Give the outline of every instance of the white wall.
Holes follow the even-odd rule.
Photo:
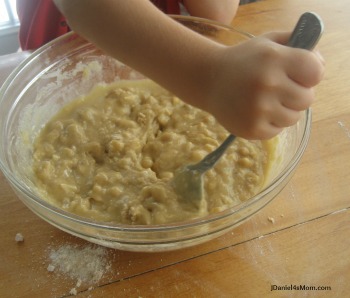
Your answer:
[[[3,55],[12,53],[17,52],[19,48],[18,31],[18,27],[15,28],[7,29],[0,30],[0,55]]]

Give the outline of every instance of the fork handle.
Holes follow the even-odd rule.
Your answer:
[[[308,50],[312,50],[317,43],[321,36],[323,31],[324,26],[322,21],[320,17],[316,14],[311,12],[304,12],[300,17],[289,39],[287,46],[295,48],[299,48]]]

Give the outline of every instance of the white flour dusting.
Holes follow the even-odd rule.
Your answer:
[[[17,233],[15,236],[15,241],[18,242],[23,242],[24,240],[24,238],[22,234],[21,233]]]
[[[349,137],[350,139],[350,131],[348,127],[346,127],[346,126],[342,121],[338,121],[338,124],[340,128],[344,131],[348,138]]]
[[[64,245],[56,249],[51,250],[49,257],[51,261],[49,268],[53,271],[61,273],[65,276],[78,281],[77,286],[80,286],[81,282],[85,282],[91,284],[98,282],[102,278],[104,274],[108,272],[111,266],[108,260],[107,250],[103,247],[90,245],[82,247],[70,245]]]

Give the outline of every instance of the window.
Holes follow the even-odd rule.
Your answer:
[[[18,29],[19,23],[19,22],[16,9],[16,0],[0,0],[0,34],[9,33]]]

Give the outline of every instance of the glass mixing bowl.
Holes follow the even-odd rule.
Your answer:
[[[80,95],[88,93],[99,82],[110,83],[121,79],[136,80],[143,78],[142,75],[125,65],[107,56],[88,42],[71,32],[49,43],[36,51],[14,70],[2,87],[0,93],[0,168],[22,202],[36,214],[58,228],[94,243],[123,250],[136,251],[159,251],[172,250],[195,245],[215,238],[238,225],[269,203],[283,188],[287,184],[303,154],[309,139],[311,124],[311,111],[307,110],[296,125],[284,130],[280,135],[276,150],[277,157],[265,187],[257,195],[238,205],[218,213],[191,221],[163,225],[141,226],[113,224],[93,221],[64,211],[51,205],[40,197],[32,180],[31,162],[33,141],[44,124],[63,106]],[[173,16],[174,19],[191,29],[216,41],[228,45],[233,45],[251,38],[251,35],[212,21],[191,17]]]

